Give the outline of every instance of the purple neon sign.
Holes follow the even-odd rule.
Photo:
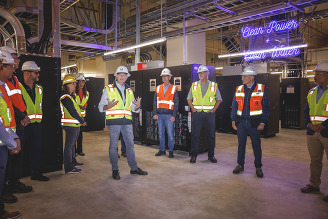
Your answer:
[[[260,60],[270,57],[274,59],[288,57],[296,56],[300,54],[301,53],[300,49],[296,48],[288,48],[280,50],[275,50],[279,48],[278,47],[274,47],[272,50],[274,51],[266,52],[261,52],[249,54],[246,54],[251,52],[250,50],[246,51],[245,50],[246,55],[244,55],[244,60],[247,61],[256,60]],[[282,45],[280,48],[284,48]]]
[[[270,34],[273,32],[289,31],[289,30],[298,28],[299,24],[296,20],[293,19],[293,20],[278,23],[277,21],[271,21],[267,27],[265,28],[261,26],[257,27],[248,27],[250,26],[243,27],[241,28],[241,32],[243,36],[243,38],[251,37],[252,36],[261,35],[265,33]]]

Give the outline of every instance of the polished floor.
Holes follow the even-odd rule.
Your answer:
[[[115,218],[236,218],[328,218],[328,203],[322,201],[323,196],[328,195],[328,163],[325,156],[322,180],[321,193],[313,194],[302,194],[299,189],[308,183],[309,175],[309,156],[307,151],[305,130],[284,129],[275,137],[262,140],[264,178],[260,179],[256,177],[253,163],[254,159],[250,143],[247,146],[245,170],[241,175],[233,175],[232,171],[236,164],[237,148],[237,139],[236,135],[216,133],[216,156],[218,164],[213,164],[207,161],[207,154],[198,155],[197,164],[190,164],[188,154],[184,152],[176,152],[173,160],[167,156],[155,157],[156,148],[139,145],[135,145],[136,156],[139,167],[149,172],[148,176],[129,175],[129,168],[125,158],[121,157],[119,161],[121,180],[116,181],[111,178],[111,169],[108,156],[109,135],[107,131],[84,133],[84,145],[85,157],[78,157],[78,161],[83,162],[82,173],[78,174],[65,175],[63,171],[46,174],[52,179],[48,182],[36,182],[24,177],[23,182],[34,187],[34,191],[27,194],[17,194],[19,201],[14,204],[5,205],[7,210],[20,210],[23,218]]]

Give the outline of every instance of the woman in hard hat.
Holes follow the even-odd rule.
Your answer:
[[[66,133],[64,155],[64,165],[65,173],[80,173],[82,170],[75,168],[82,166],[82,163],[78,163],[75,158],[75,147],[76,143],[80,130],[80,126],[85,126],[86,123],[81,115],[81,111],[76,101],[75,91],[77,82],[73,76],[66,75],[63,81],[63,92],[60,98],[60,104],[62,117],[61,118],[61,124]]]
[[[89,93],[87,90],[86,84],[85,83],[85,79],[83,75],[81,74],[80,74],[76,77],[77,83],[78,81],[76,95],[76,100],[81,110],[81,114],[84,119],[86,115],[87,100],[88,102],[89,97]],[[76,151],[75,151],[78,155],[82,156],[86,156],[85,155],[82,148],[82,144],[84,127],[80,127],[80,132],[77,140]]]

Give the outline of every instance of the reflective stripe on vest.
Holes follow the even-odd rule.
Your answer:
[[[27,115],[30,119],[32,124],[33,123],[38,122],[36,123],[41,123],[42,119],[42,97],[43,99],[42,91],[42,87],[39,85],[35,84],[35,89],[34,87],[35,93],[35,99],[34,103],[32,99],[30,96],[27,92],[24,86],[20,83],[19,82],[21,89],[23,98],[26,104],[26,109]]]
[[[263,114],[262,105],[261,101],[264,94],[264,85],[258,83],[251,95],[250,102],[250,116],[256,116],[261,115]],[[242,113],[245,101],[244,100],[245,96],[244,89],[244,85],[241,85],[237,87],[235,97],[236,95],[236,100],[238,104],[238,106],[237,115],[242,116]]]
[[[115,89],[112,84],[110,84],[104,87],[107,91],[109,101],[114,99],[118,101],[118,103],[114,106],[106,111],[106,119],[115,119],[126,118],[132,120],[131,105],[132,107],[133,97],[133,91],[129,88],[126,89],[125,95],[125,105],[123,105],[123,101],[121,96],[118,91],[116,87]]]
[[[192,103],[195,108],[195,109],[206,112],[213,109],[216,103],[215,96],[216,94],[217,84],[214,82],[209,81],[208,89],[207,89],[206,93],[203,98],[201,88],[201,84],[198,82],[194,82],[192,85],[192,91],[193,101]]]
[[[86,95],[87,96],[83,96],[81,101],[80,99],[80,96],[78,95],[76,95],[76,101],[78,104],[78,105],[82,107],[85,106],[89,98],[89,93],[87,90]],[[82,110],[81,108],[81,113],[82,117],[85,117],[86,115],[86,110]]]
[[[171,84],[169,86],[167,89],[166,93],[164,95],[164,84],[157,86],[156,93],[157,91],[157,108],[161,108],[173,110],[174,106],[174,100],[173,102],[175,91],[176,93],[177,87]]]
[[[78,127],[81,125],[79,121],[73,117],[72,117],[68,111],[61,102],[60,103],[61,113],[62,113],[61,124],[63,126],[69,126]],[[62,100],[63,99],[68,97],[73,103],[75,109],[79,115],[80,116],[81,116],[81,112],[77,103],[70,95],[66,94],[65,94],[60,97],[60,101]]]
[[[7,80],[6,83],[6,88],[7,94],[11,100],[13,106],[14,106],[20,110],[22,112],[26,111],[26,106],[23,100],[23,99],[20,86],[17,78],[14,74],[13,77],[12,75],[14,82],[15,80],[15,86],[11,81]]]
[[[4,88],[0,85],[0,92],[4,97],[5,98],[0,97],[1,99],[1,104],[0,108],[1,110],[0,114],[1,120],[6,128],[16,129],[16,123],[14,113],[13,105],[11,100],[7,94]],[[6,83],[5,86],[7,86]]]
[[[326,90],[320,98],[317,104],[317,101],[316,103],[317,92],[319,88],[318,87],[320,86],[316,86],[309,91],[307,98],[308,103],[309,107],[309,111],[310,119],[313,124],[320,124],[328,119],[328,93]]]

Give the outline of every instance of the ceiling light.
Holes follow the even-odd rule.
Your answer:
[[[224,68],[222,67],[217,67],[214,69],[221,70]]]
[[[65,69],[77,66],[77,64],[74,64],[72,65],[61,67],[61,69]]]
[[[271,74],[282,74],[284,72],[271,72]]]
[[[262,53],[272,52],[286,50],[299,48],[303,48],[308,46],[308,44],[301,44],[299,45],[291,46],[287,47],[277,48],[268,49],[253,51],[248,52],[236,53],[222,55],[218,55],[219,58],[235,57],[249,55],[253,54]]]
[[[164,37],[160,38],[154,40],[148,41],[128,47],[120,49],[114,50],[104,53],[104,56],[111,55],[113,54],[122,52],[134,49],[139,48],[146,46],[155,44],[166,41],[166,38]]]

